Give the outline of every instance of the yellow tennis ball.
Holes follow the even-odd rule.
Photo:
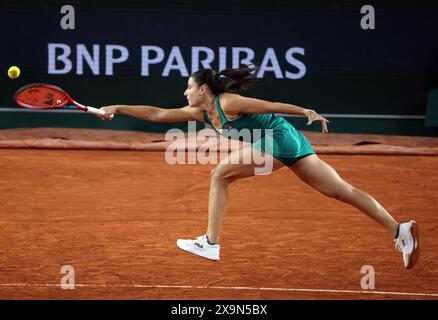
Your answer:
[[[8,70],[8,76],[12,79],[18,78],[20,74],[20,69],[16,66],[11,66]]]

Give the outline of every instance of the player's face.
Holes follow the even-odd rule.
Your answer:
[[[198,107],[201,102],[201,94],[202,88],[190,77],[187,84],[187,88],[184,94],[188,100],[189,106],[194,107]]]

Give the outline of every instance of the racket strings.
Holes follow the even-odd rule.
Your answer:
[[[63,106],[69,102],[69,100],[65,93],[62,92],[53,88],[45,87],[31,87],[23,90],[16,95],[16,102],[26,107],[36,109],[45,109],[58,108]]]

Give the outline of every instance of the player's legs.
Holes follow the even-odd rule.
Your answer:
[[[315,154],[313,154],[300,160],[289,168],[302,180],[309,185],[323,194],[341,201],[350,204],[363,212],[385,227],[391,234],[394,238],[396,236],[398,223],[374,198],[365,192],[358,189],[343,180],[334,169]]]
[[[226,209],[228,194],[228,185],[235,180],[256,175],[256,168],[265,167],[265,175],[284,166],[282,162],[267,154],[262,153],[248,145],[230,153],[227,158],[220,162],[216,168],[211,171],[211,179],[209,195],[208,220],[208,225],[207,234],[208,238],[211,243],[219,243],[220,239],[220,233]],[[272,163],[272,168],[268,166],[257,164],[253,161],[247,164],[244,163],[244,159],[250,159],[251,154],[259,159],[263,156],[267,161],[264,163]]]

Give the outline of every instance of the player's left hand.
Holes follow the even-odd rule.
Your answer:
[[[328,133],[328,128],[327,123],[328,125],[329,121],[323,117],[313,110],[307,110],[306,113],[308,120],[307,125],[309,126],[315,121],[321,121],[322,131],[324,133]]]

